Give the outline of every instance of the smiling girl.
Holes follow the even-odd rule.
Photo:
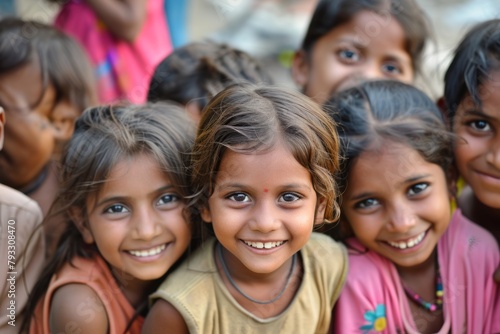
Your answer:
[[[200,210],[204,223],[212,229],[215,236],[165,281],[152,298],[154,303],[144,325],[144,333],[164,333],[166,327],[173,333],[243,333],[248,331],[266,333],[325,333],[329,327],[332,308],[341,290],[347,270],[347,255],[343,246],[327,236],[312,232],[316,225],[333,221],[339,213],[334,200],[336,192],[333,176],[338,166],[338,141],[334,124],[318,105],[299,93],[269,86],[257,87],[248,84],[230,86],[215,96],[205,108],[195,144],[192,163],[195,195],[193,205]]]
[[[140,333],[144,312],[148,294],[154,291],[165,275],[183,256],[190,243],[191,231],[184,198],[189,194],[188,176],[185,171],[194,136],[194,130],[182,109],[173,105],[152,105],[121,107],[98,107],[87,110],[76,122],[75,132],[62,159],[62,186],[58,201],[67,219],[67,226],[55,255],[47,265],[30,298],[28,314],[34,314],[30,320],[30,333],[59,333],[71,330],[88,333]]]
[[[492,232],[498,241],[500,241],[500,89],[500,19],[494,19],[479,24],[472,28],[463,39],[455,51],[455,56],[448,69],[445,78],[445,100],[452,129],[459,139],[454,147],[455,159],[458,170],[467,185],[460,194],[457,204],[468,218]]]
[[[332,326],[335,333],[490,333],[494,298],[497,288],[491,277],[499,261],[498,246],[489,233],[463,216],[460,210],[450,213],[450,173],[453,137],[447,130],[442,115],[430,98],[414,87],[395,81],[375,81],[366,83],[333,96],[324,106],[339,125],[342,152],[344,157],[338,178],[340,184],[341,220],[344,240],[349,249],[349,272],[345,287],[335,308]]]

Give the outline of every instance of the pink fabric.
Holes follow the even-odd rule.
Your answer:
[[[456,210],[449,225],[448,229],[438,243],[438,256],[444,288],[444,316],[445,322],[439,333],[492,333],[491,326],[493,319],[493,306],[497,288],[492,276],[500,261],[499,249],[496,242],[490,233],[463,217],[460,210]],[[415,322],[411,314],[409,304],[396,269],[392,262],[372,251],[364,251],[364,247],[355,239],[349,239],[349,271],[344,289],[335,307],[332,322],[333,333],[417,333]]]
[[[84,47],[94,67],[98,81],[98,90],[101,103],[111,103],[120,100],[127,100],[133,103],[142,103],[146,101],[147,93],[152,75],[156,67],[172,50],[172,46],[167,26],[163,5],[163,0],[147,0],[147,16],[143,27],[135,41],[131,43],[118,39],[111,34],[96,16],[91,7],[86,4],[84,0],[70,0],[64,4],[56,18],[54,25],[75,38]]]

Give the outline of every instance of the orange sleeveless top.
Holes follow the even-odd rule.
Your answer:
[[[98,255],[89,259],[78,257],[73,260],[73,265],[65,264],[52,278],[47,291],[43,298],[39,302],[37,306],[30,325],[30,334],[41,333],[50,333],[49,320],[51,300],[55,291],[60,287],[69,284],[84,284],[92,288],[99,297],[104,307],[107,314],[109,326],[108,333],[115,333],[119,334],[124,333],[130,320],[134,315],[135,311],[126,298],[117,283],[106,263],[101,256]],[[144,317],[138,316],[131,325],[126,333],[133,334],[140,333],[144,321]],[[97,312],[87,305],[83,303],[81,313],[91,317],[90,312]]]

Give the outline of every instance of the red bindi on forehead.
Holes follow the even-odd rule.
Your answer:
[[[267,193],[269,191],[267,190],[269,189],[265,188],[262,190]]]

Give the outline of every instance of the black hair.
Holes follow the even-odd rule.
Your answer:
[[[338,132],[340,140],[341,163],[337,179],[340,195],[344,192],[348,185],[348,175],[353,164],[362,153],[385,144],[388,141],[404,144],[418,152],[425,160],[441,167],[450,183],[451,179],[453,135],[448,130],[442,114],[433,100],[420,90],[410,85],[397,81],[387,80],[365,82],[357,86],[335,94],[324,105],[324,109],[334,120],[338,125]],[[337,199],[342,202],[342,194]]]
[[[478,24],[471,28],[463,38],[454,52],[454,57],[445,74],[444,82],[445,80],[444,96],[450,124],[452,124],[456,111],[461,102],[469,95],[475,105],[481,106],[480,89],[483,83],[488,79],[491,72],[500,70],[500,19],[493,19]]]
[[[147,100],[152,102],[164,100],[170,100],[185,105],[192,101],[196,102],[201,110],[205,107],[209,100],[224,88],[232,84],[240,82],[248,82],[256,84],[263,83],[272,84],[272,79],[255,58],[243,51],[233,48],[228,45],[209,41],[191,43],[176,49],[157,66],[150,83]]]

